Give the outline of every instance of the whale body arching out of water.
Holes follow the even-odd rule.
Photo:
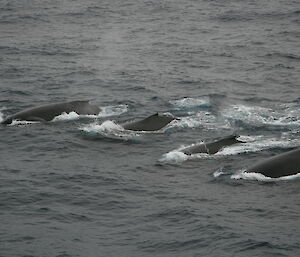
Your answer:
[[[62,113],[66,113],[75,112],[80,115],[97,115],[102,110],[95,105],[91,105],[88,100],[80,100],[78,101],[72,101],[52,104],[35,107],[18,112],[12,115],[5,118],[1,123],[4,124],[11,124],[13,120],[37,121],[44,122],[53,120],[57,116],[61,115]]]
[[[296,174],[300,172],[300,148],[299,148],[280,154],[279,154],[262,161],[246,170],[246,173],[260,173],[264,175],[265,176],[273,178],[278,178],[284,176],[296,175]]]

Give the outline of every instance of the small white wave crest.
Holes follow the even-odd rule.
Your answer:
[[[177,164],[185,161],[189,159],[189,156],[180,151],[176,150],[169,152],[163,155],[163,156],[158,160],[163,163],[173,164]]]
[[[106,120],[108,121],[103,122],[99,127],[100,130],[105,132],[116,131],[124,131],[124,128],[121,126],[117,124],[110,120]]]
[[[213,175],[215,178],[220,177],[220,176],[226,174],[222,171],[218,170],[219,171],[215,171],[213,174]]]
[[[235,120],[242,121],[253,126],[269,125],[276,126],[300,126],[300,116],[299,112],[295,109],[287,108],[283,110],[278,110],[276,111],[270,108],[268,108],[257,106],[236,105],[232,105],[224,110],[222,114],[226,119],[231,120]]]
[[[174,127],[181,128],[195,128],[200,126],[204,124],[203,123],[202,119],[197,117],[198,118],[192,117],[184,117],[179,120],[175,120],[171,123],[170,123],[168,127],[170,128]]]
[[[249,172],[241,171],[241,172],[231,175],[230,179],[237,179],[235,180],[241,179],[250,180],[254,180],[267,182],[276,181],[282,181],[291,180],[300,179],[300,173],[294,174],[296,175],[285,176],[277,178],[275,178],[267,177],[260,173]]]
[[[0,124],[4,119],[4,115],[2,111],[6,109],[7,108],[1,107],[0,108]]]
[[[101,124],[95,123],[93,123],[81,128],[81,130],[88,132],[100,132],[117,131],[123,131],[124,129],[123,127],[117,124],[110,120],[107,120]]]
[[[27,125],[39,123],[41,122],[37,121],[31,121],[17,120],[13,120],[11,124],[8,124],[8,126],[12,126],[21,125],[21,126],[23,125]]]
[[[104,106],[99,108],[101,108],[101,112],[98,115],[98,117],[106,117],[117,116],[127,112],[128,110],[128,105],[118,105],[114,106]]]
[[[258,152],[266,149],[275,148],[288,148],[297,146],[300,144],[300,140],[296,139],[292,140],[287,139],[265,138],[262,136],[241,136],[236,139],[246,142],[245,143],[232,145],[224,148],[217,153],[215,154],[218,155],[237,155],[243,153],[254,152]]]
[[[210,101],[209,97],[203,97],[201,98],[186,98],[175,100],[173,100],[169,101],[171,105],[172,105],[176,108],[174,109],[184,109],[200,107],[209,107],[210,105]]]
[[[75,120],[79,119],[81,115],[77,114],[76,112],[72,112],[68,113],[65,112],[61,114],[62,115],[57,116],[52,120],[53,122],[60,121],[64,121]]]
[[[139,134],[132,131],[126,130],[120,125],[116,124],[114,121],[108,120],[101,123],[103,124],[93,123],[83,127],[78,128],[88,135],[96,137],[100,136],[101,137],[116,139],[129,140],[135,138],[139,136]]]
[[[203,111],[199,111],[194,115],[187,117],[183,117],[178,120],[173,121],[168,125],[166,129],[180,129],[193,128],[204,127],[208,129],[213,129],[217,128],[230,129],[230,124],[226,122],[219,122],[215,116],[209,112]]]
[[[58,121],[63,121],[76,120],[82,118],[100,118],[113,116],[120,115],[128,111],[128,106],[126,105],[118,105],[114,106],[106,106],[100,107],[101,110],[99,114],[95,115],[80,115],[75,112],[65,113],[65,112],[58,116],[57,116],[52,120],[53,122]]]

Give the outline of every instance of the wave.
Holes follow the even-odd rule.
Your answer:
[[[11,124],[7,125],[10,126],[25,125],[36,124],[41,122],[38,121],[33,121],[17,120],[13,120]]]
[[[234,12],[231,11],[224,14],[220,15],[219,15],[213,18],[216,19],[217,21],[226,22],[248,22],[254,19],[255,18],[251,15],[243,13],[242,14],[238,14]]]
[[[253,180],[267,182],[286,181],[295,180],[300,179],[300,173],[298,173],[294,175],[284,176],[277,178],[273,178],[262,175],[264,174],[252,172],[246,172],[245,170],[241,170],[237,172],[234,174],[230,174],[222,170],[218,170],[213,173],[213,176],[216,178],[223,176],[230,175],[230,179],[234,179],[237,180],[241,179],[248,180]]]
[[[249,173],[244,171],[239,173],[231,175],[230,178],[233,179],[237,179],[254,180],[267,182],[282,181],[293,180],[300,179],[300,173],[298,173],[294,175],[285,176],[277,178],[273,178],[267,177],[262,174],[258,173]]]
[[[5,14],[1,16],[0,20],[0,24],[9,24],[28,23],[34,23],[38,22],[41,23],[45,23],[49,22],[45,17],[44,15],[38,14],[29,14],[17,15]],[[2,7],[0,10],[3,10]]]
[[[173,100],[169,101],[170,104],[176,108],[174,109],[187,109],[199,107],[203,108],[207,108],[211,106],[210,99],[209,97],[203,97],[201,98],[186,98],[175,100]]]
[[[203,121],[201,117],[197,116],[193,116],[195,117],[184,117],[179,120],[175,120],[170,123],[166,128],[167,129],[182,128],[180,129],[187,128],[193,128],[200,127],[203,125]]]
[[[179,164],[188,160],[203,159],[209,159],[218,158],[218,156],[214,155],[210,155],[205,153],[201,153],[189,155],[187,155],[179,150],[173,150],[163,155],[158,161],[164,164]]]
[[[167,153],[162,156],[159,160],[159,162],[169,164],[176,164],[181,163],[189,159],[190,156],[189,156],[178,150],[174,150],[172,151]]]
[[[253,152],[258,152],[266,149],[275,148],[289,148],[297,146],[300,144],[300,140],[296,139],[292,140],[287,138],[276,139],[278,138],[266,138],[261,135],[257,135],[259,136],[240,136],[238,139],[247,143],[240,144],[236,144],[229,147],[224,148],[219,152],[215,154],[218,155],[225,155],[223,156],[232,155],[236,155],[244,153]]]
[[[0,46],[0,51],[6,54],[18,54],[20,53],[20,49],[18,47],[12,46],[8,46],[2,45],[4,46]]]
[[[108,120],[101,123],[103,124],[93,123],[86,126],[78,128],[89,136],[99,138],[97,137],[103,138],[118,139],[127,141],[128,140],[134,139],[140,136],[140,133],[139,133],[132,131],[126,130],[121,126],[110,120]]]
[[[126,105],[119,105],[115,106],[110,106],[98,107],[102,110],[101,111],[99,114],[95,115],[80,115],[75,112],[66,113],[62,113],[62,114],[56,117],[52,120],[53,122],[58,121],[76,120],[82,118],[99,118],[115,116],[120,115],[128,111],[128,106]]]
[[[262,126],[269,125],[277,127],[296,126],[300,126],[300,117],[299,106],[296,110],[296,107],[290,108],[286,108],[280,111],[280,110],[276,111],[270,108],[256,106],[236,105],[232,105],[224,110],[222,113],[222,116],[229,121],[234,121],[232,122],[240,121],[251,126],[258,127]]]
[[[207,129],[231,129],[231,125],[228,121],[215,116],[210,109],[213,107],[210,96],[205,96],[198,98],[193,98],[187,97],[175,100],[168,101],[172,106],[174,111],[177,111],[180,119],[170,123],[167,129],[174,130],[178,130],[189,128],[194,128],[203,127]]]
[[[101,113],[98,115],[101,115],[101,117],[106,117],[117,116],[127,112],[128,110],[128,105],[116,105],[114,106],[108,106],[100,107],[101,109]]]
[[[239,10],[241,9],[234,10],[234,9],[229,11],[223,12],[213,17],[212,18],[218,21],[225,22],[248,22],[254,20],[258,20],[283,19],[293,17],[298,17],[299,15],[299,10],[294,10],[294,9],[282,11],[276,11],[272,10],[266,11],[257,11],[249,9],[245,10]]]
[[[52,121],[52,122],[61,121],[66,121],[79,119],[82,116],[76,113],[77,112],[73,112],[67,113],[65,112],[60,115],[55,117]],[[91,116],[96,117],[96,115],[84,115],[87,116]]]
[[[0,124],[4,119],[4,115],[2,111],[6,109],[5,107],[0,107]]]
[[[204,127],[207,129],[214,129],[218,128],[219,129],[230,129],[231,127],[229,122],[225,121],[221,121],[217,119],[214,115],[209,112],[205,111],[200,111],[195,114],[186,117],[182,117],[178,120],[175,120],[170,123],[165,129],[166,130],[179,130],[189,128],[193,128]]]
[[[269,53],[263,56],[263,57],[267,57],[274,58],[272,57],[279,58],[285,58],[285,59],[298,61],[300,60],[300,56],[293,53],[289,53],[275,52],[271,52],[273,53]]]

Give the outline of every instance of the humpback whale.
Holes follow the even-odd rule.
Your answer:
[[[120,124],[123,125],[121,126],[128,130],[139,131],[154,131],[158,130],[162,128],[168,124],[175,119],[177,119],[173,117],[168,115],[161,115],[157,113],[155,114],[150,116],[142,120],[138,121],[130,122],[124,124]]]
[[[251,172],[260,173],[267,177],[276,178],[284,176],[294,175],[300,172],[300,148],[296,148],[298,149],[293,150],[280,154],[274,156],[260,162],[252,167],[245,171],[249,173]]]
[[[213,142],[207,143],[203,143],[196,145],[191,146],[183,149],[181,151],[187,155],[189,155],[199,153],[215,154],[216,153],[220,150],[227,146],[234,145],[232,144],[244,143],[244,142],[237,139],[237,135],[232,135]]]
[[[38,121],[44,122],[53,120],[55,117],[60,115],[65,112],[66,113],[75,112],[80,115],[97,115],[101,110],[97,106],[89,104],[88,99],[87,101],[83,100],[84,101],[72,101],[52,104],[35,107],[18,112],[6,118],[2,121],[2,124],[10,124],[14,120]]]

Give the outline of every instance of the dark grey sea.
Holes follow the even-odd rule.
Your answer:
[[[203,257],[249,257],[258,256],[269,257],[300,256],[300,204],[299,175],[273,179],[255,173],[245,174],[247,168],[264,159],[300,146],[300,2],[296,0],[87,0],[0,0],[0,119],[26,108],[46,104],[71,100],[89,100],[103,110],[96,116],[80,116],[75,113],[63,114],[46,123],[17,121],[8,126],[0,125],[0,257],[7,257],[142,257]],[[155,113],[169,113],[181,119],[156,132],[126,132],[118,125],[123,122],[143,118]],[[225,148],[215,155],[199,154],[188,156],[179,151],[182,147],[219,138],[237,133],[246,143]]]

